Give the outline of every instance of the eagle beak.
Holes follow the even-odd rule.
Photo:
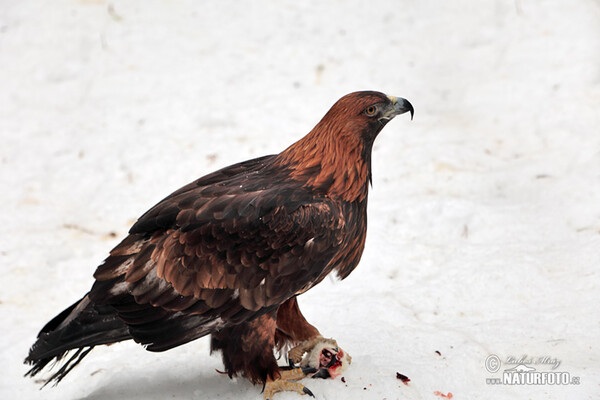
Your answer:
[[[386,122],[390,120],[396,116],[407,112],[411,112],[410,113],[412,121],[414,114],[414,109],[411,103],[407,100],[403,98],[392,96],[388,96],[391,102],[391,106],[389,108],[380,119],[386,120]]]

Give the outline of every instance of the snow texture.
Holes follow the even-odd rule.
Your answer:
[[[600,397],[600,130],[600,4],[599,0],[545,1],[263,1],[247,2],[55,0],[0,3],[0,200],[1,352],[0,399],[259,399],[261,388],[214,372],[222,367],[219,355],[210,356],[205,338],[165,353],[148,353],[133,342],[97,348],[57,387],[39,391],[39,383],[22,377],[28,368],[22,362],[42,325],[90,289],[93,271],[143,211],[177,188],[206,173],[238,161],[280,151],[308,132],[340,96],[356,90],[372,89],[409,99],[417,109],[412,123],[405,114],[386,126],[373,150],[374,187],[370,194],[368,240],[360,266],[345,282],[325,281],[299,299],[305,314],[326,336],[334,337],[354,359],[342,380],[305,382],[319,399],[439,399],[450,392],[455,399],[591,399]],[[557,370],[580,380],[574,385],[490,385],[485,379],[501,378],[509,357],[552,357],[562,361]],[[486,357],[497,354],[503,366],[496,374],[486,371]],[[411,378],[407,386],[396,378],[397,371]],[[548,365],[528,363],[538,371],[552,371]],[[296,393],[281,393],[275,399],[297,399]]]

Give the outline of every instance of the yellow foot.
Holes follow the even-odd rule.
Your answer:
[[[287,371],[281,371],[281,378],[274,381],[269,381],[265,384],[264,395],[264,400],[271,400],[274,394],[283,391],[292,391],[303,395],[307,394],[314,397],[313,393],[307,388],[299,382],[290,382],[304,378],[306,376],[300,367],[296,369]]]
[[[306,377],[308,373],[316,372],[315,368],[295,368],[293,369],[280,371],[280,380],[287,381],[297,381],[302,379]]]

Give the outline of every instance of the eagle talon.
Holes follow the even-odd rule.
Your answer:
[[[311,378],[315,379],[318,378],[325,379],[330,378],[332,377],[327,368],[321,368],[313,374]]]
[[[301,383],[297,382],[293,382],[307,377],[303,368],[297,368],[296,369],[287,371],[282,371],[280,378],[274,381],[270,381],[266,382],[264,390],[264,400],[271,400],[275,393],[286,391],[292,391],[303,395],[307,394],[312,397],[315,397],[313,393]]]
[[[301,370],[304,375],[313,374],[317,372],[317,368],[311,367],[302,367]]]
[[[314,398],[315,397],[313,393],[306,387],[303,387],[303,392]]]

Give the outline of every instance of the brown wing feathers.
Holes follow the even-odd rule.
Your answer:
[[[228,187],[219,186],[215,194],[199,185],[168,198],[149,211],[132,229],[133,233],[112,251],[110,256],[95,274],[97,281],[91,292],[91,298],[98,303],[113,305],[123,320],[131,327],[131,334],[136,340],[149,345],[149,350],[166,347],[164,325],[171,325],[169,345],[177,345],[205,334],[217,324],[226,325],[257,317],[283,302],[321,275],[328,260],[326,248],[333,250],[340,239],[334,234],[341,231],[340,218],[331,217],[341,212],[337,206],[315,201],[313,196],[301,188],[268,189],[244,192],[244,175],[241,188],[234,176]],[[186,331],[179,333],[172,325],[181,323]],[[138,232],[142,227],[150,227],[151,233]],[[267,186],[254,182],[253,188]],[[190,326],[194,327],[196,333],[190,333]]]

